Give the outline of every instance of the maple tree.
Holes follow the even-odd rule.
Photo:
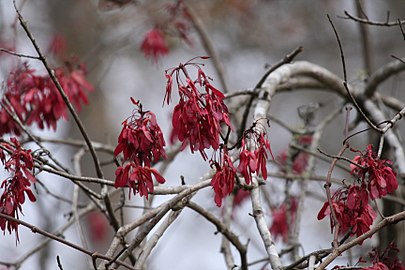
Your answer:
[[[348,82],[342,41],[332,21],[328,16],[339,47],[343,69],[343,79],[321,66],[305,61],[293,61],[303,48],[297,47],[267,69],[258,83],[250,90],[230,90],[225,80],[219,56],[215,53],[199,16],[188,1],[179,0],[165,6],[165,18],[156,21],[144,35],[137,48],[153,65],[160,66],[162,58],[172,54],[173,39],[184,43],[191,48],[197,43],[191,35],[195,31],[208,56],[196,56],[173,67],[165,67],[161,74],[167,83],[162,88],[159,103],[170,112],[170,130],[167,135],[159,124],[157,111],[147,110],[137,96],[128,96],[126,106],[133,111],[123,122],[115,143],[93,142],[78,113],[85,105],[92,106],[92,95],[98,88],[87,76],[89,70],[81,57],[69,55],[67,42],[62,35],[54,34],[44,52],[37,41],[19,6],[14,1],[15,22],[11,27],[16,33],[22,29],[36,53],[32,55],[20,53],[15,40],[10,42],[0,40],[0,59],[6,57],[16,59],[7,69],[0,98],[0,160],[6,174],[0,184],[0,230],[15,237],[16,246],[23,245],[20,230],[25,228],[86,255],[93,269],[145,269],[156,248],[185,208],[189,208],[216,227],[222,238],[221,250],[227,269],[258,269],[260,262],[265,264],[259,269],[324,269],[332,266],[337,269],[404,269],[398,246],[403,239],[391,243],[383,250],[369,247],[368,251],[355,257],[357,264],[351,259],[342,267],[338,257],[370,243],[370,239],[384,229],[405,220],[403,193],[405,169],[405,151],[396,129],[405,113],[405,105],[400,99],[378,93],[376,89],[384,80],[405,70],[405,61],[399,58],[368,75],[368,79],[360,87]],[[338,95],[343,102],[325,115],[318,113],[321,105],[313,103],[298,107],[298,114],[303,123],[300,128],[292,128],[274,116],[270,109],[274,97],[281,92],[308,89],[325,89]],[[53,233],[25,220],[23,215],[25,206],[39,207],[37,202],[47,199],[40,189],[46,190],[51,198],[70,203],[71,209],[66,228],[76,223],[82,244],[77,244],[62,233]],[[318,204],[318,214],[312,213],[306,218],[329,221],[330,233],[324,235],[331,245],[306,253],[300,252],[301,223],[304,218],[304,201],[313,193],[309,186],[312,181],[323,182],[324,189]],[[176,163],[179,154],[192,155],[197,154],[209,171],[193,184],[180,175],[181,183],[175,186],[165,171],[168,166]],[[339,128],[344,135],[341,151],[334,155],[325,153],[320,145],[326,128],[339,114],[347,118]],[[72,201],[51,193],[41,179],[52,174],[67,180],[74,188]],[[37,131],[58,131],[63,121],[69,121],[80,130],[81,140],[72,141],[67,138],[55,140],[48,139]],[[258,261],[251,256],[251,241],[246,231],[234,228],[241,214],[251,219],[257,238],[253,240],[264,258]],[[273,156],[272,125],[278,124],[292,134],[290,144]],[[75,153],[67,151],[75,164],[72,169],[43,142],[71,146]],[[103,9],[122,8],[139,4],[132,1],[104,0],[98,6]],[[353,140],[371,129],[376,134],[377,144],[364,139],[361,147],[353,147]],[[95,176],[82,174],[81,158],[89,151]],[[400,205],[401,210],[384,217],[381,202],[388,200]],[[346,19],[362,25],[379,24],[366,18],[356,17],[346,12]],[[0,260],[0,264],[8,268],[19,268],[32,254],[14,262]],[[195,198],[209,189],[208,205]],[[126,207],[141,208],[139,216],[131,217]],[[327,161],[328,171],[315,170],[321,160]],[[345,177],[333,178],[338,166],[347,173]],[[399,26],[403,35],[403,21],[387,22],[385,26]],[[388,116],[379,105],[384,104],[394,112],[393,116]],[[99,249],[87,244],[89,240],[95,243],[104,242],[105,246]],[[141,197],[143,205],[134,207],[130,202]],[[365,123],[368,128],[353,132],[359,123]],[[90,223],[88,232],[83,231],[81,221]],[[101,151],[108,155],[109,161],[100,161]],[[39,62],[43,71],[33,67],[31,60]],[[358,117],[352,121],[350,111],[354,107]],[[248,7],[230,1],[229,5],[234,5],[243,10]],[[86,204],[79,207],[79,194],[85,199]],[[213,63],[215,75],[210,74],[208,63]],[[244,204],[249,201],[252,207],[244,213]],[[57,256],[58,267],[63,270],[63,264]],[[46,244],[40,244],[36,250],[43,249]],[[111,171],[105,165],[114,166]]]

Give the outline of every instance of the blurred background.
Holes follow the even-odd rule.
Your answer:
[[[191,25],[187,26],[187,41],[168,31],[164,33],[170,52],[156,61],[145,56],[140,48],[146,33],[155,27],[161,27],[171,18],[166,6],[173,1],[40,0],[16,1],[41,48],[48,48],[56,34],[66,40],[66,53],[64,57],[50,59],[51,65],[59,65],[69,55],[75,55],[87,65],[89,80],[96,89],[89,95],[90,105],[84,107],[80,115],[92,140],[115,145],[124,119],[131,115],[133,108],[130,97],[141,100],[144,108],[155,113],[168,141],[171,105],[162,107],[165,90],[164,71],[197,56],[207,55],[195,30]],[[275,63],[298,46],[303,46],[303,51],[295,60],[304,60],[323,66],[343,78],[342,67],[336,39],[325,15],[329,14],[339,32],[345,54],[349,84],[362,84],[368,73],[393,60],[392,56],[403,57],[404,39],[398,27],[384,27],[368,26],[370,53],[368,64],[364,60],[359,24],[341,17],[345,11],[357,16],[356,1],[309,0],[305,1],[283,0],[223,0],[192,1],[188,2],[202,22],[222,64],[230,92],[253,88],[265,72],[266,67]],[[216,227],[186,208],[181,216],[158,244],[150,258],[149,269],[225,269],[225,264],[220,249],[221,237],[215,234]],[[270,113],[294,129],[302,125],[297,113],[297,107],[317,101],[324,105],[315,115],[320,119],[340,102],[336,95],[324,92],[307,90],[276,95]],[[316,217],[325,197],[322,183],[311,183],[311,191],[317,196],[308,196],[302,221],[300,238],[303,254],[330,246],[331,238],[328,218],[319,222]],[[66,223],[71,209],[71,204],[57,201],[38,187],[38,202],[34,205],[28,202],[24,206],[22,219],[48,231],[55,231]],[[64,269],[88,269],[89,265],[85,256],[58,243],[51,243],[23,263],[19,269],[57,269],[56,256],[60,256]],[[0,48],[14,43],[17,52],[35,55],[35,52],[18,23],[15,28],[16,16],[11,1],[0,1]],[[190,155],[188,149],[178,156],[165,175],[168,185],[180,185],[180,175],[190,184],[195,183],[211,167],[197,155]],[[249,202],[243,202],[234,213],[234,228],[244,241],[251,239],[249,246],[249,262],[266,257],[253,220],[248,214],[252,210]],[[0,261],[12,263],[29,253],[43,238],[20,227],[20,242],[16,247],[14,235],[0,236]],[[370,0],[362,2],[363,11],[371,20],[385,21],[389,10],[391,20],[405,19],[405,1]],[[102,217],[88,215],[81,221],[86,228],[91,248],[103,252],[110,242],[112,234]],[[343,140],[344,114],[325,131],[320,147],[328,153],[337,153]],[[273,152],[277,154],[286,149],[292,135],[276,124],[272,124],[269,135]],[[73,190],[71,183],[64,179],[40,174],[40,178],[52,192],[70,198]],[[70,122],[60,122],[57,132],[40,132],[44,137],[81,139],[76,126]],[[405,100],[402,90],[404,75],[397,75],[383,84],[378,91]],[[221,210],[214,205],[211,188],[197,194],[196,200],[209,210],[219,215]],[[48,145],[67,165],[72,166],[73,149]],[[18,59],[3,55],[0,59],[1,81],[5,78]],[[283,194],[283,180],[270,178],[268,182],[275,201]],[[90,156],[85,156],[82,165],[82,175],[95,176]],[[213,78],[213,84],[220,89],[219,79],[210,61],[205,61],[207,74]],[[69,240],[80,244],[74,225],[62,235]],[[354,258],[363,255],[377,239],[375,239],[354,250]],[[365,134],[354,139],[352,146],[365,149]],[[328,162],[318,162],[316,174],[324,175],[328,168]],[[28,60],[29,64],[40,73],[45,71],[39,62]],[[114,166],[106,166],[106,179],[114,179]],[[141,210],[129,209],[127,219],[138,216]],[[344,172],[336,171],[335,178],[348,177]],[[397,239],[398,246],[403,247],[405,239]],[[134,205],[143,203],[140,199],[132,198]],[[344,265],[349,255],[345,254],[340,261]],[[156,198],[154,203],[161,203],[166,198]],[[251,269],[261,269],[264,264],[257,264]],[[102,161],[112,156],[101,155]],[[269,212],[267,218],[271,224],[272,218]],[[282,240],[276,241],[282,248]]]

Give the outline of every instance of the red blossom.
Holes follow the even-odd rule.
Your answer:
[[[246,184],[250,184],[252,179],[252,173],[261,174],[264,180],[268,179],[267,178],[267,168],[266,166],[269,152],[271,156],[274,159],[270,146],[270,144],[266,133],[255,131],[253,128],[246,131],[242,140],[241,151],[239,157],[240,162],[237,170],[244,176]],[[254,146],[255,150],[249,150],[246,144],[245,140],[250,140],[255,144]]]
[[[228,195],[233,191],[236,173],[236,169],[233,165],[231,158],[226,147],[224,147],[221,152],[220,161],[218,162],[213,162],[214,167],[215,165],[216,172],[211,181],[211,185],[215,193],[215,202],[219,208],[221,207],[223,198]]]
[[[36,179],[32,172],[34,165],[31,150],[24,150],[16,138],[10,138],[11,144],[5,143],[1,143],[2,149],[0,147],[0,159],[4,166],[5,170],[11,174],[11,176],[3,181],[0,186],[3,190],[3,193],[0,198],[0,213],[16,218],[19,218],[19,212],[22,213],[22,205],[25,201],[25,195],[33,202],[37,200],[30,188],[31,183],[35,183]],[[0,217],[0,229],[4,231],[7,229],[9,233],[15,230],[17,242],[19,241],[18,234],[18,223]],[[6,158],[7,154],[10,158]]]
[[[155,63],[157,62],[160,57],[168,54],[169,50],[166,44],[164,36],[161,30],[157,29],[158,28],[153,28],[153,29],[146,33],[140,48],[145,55],[146,57],[151,58],[153,59]]]
[[[140,196],[145,196],[148,200],[148,193],[155,191],[152,177],[152,173],[157,182],[162,184],[166,181],[159,173],[155,168],[138,166],[135,162],[131,161],[123,165],[118,167],[115,173],[116,177],[114,187],[128,187],[133,190],[135,196],[138,192]]]
[[[294,223],[295,218],[298,206],[298,200],[294,197],[292,197],[290,203],[290,207],[285,203],[282,204],[277,208],[272,209],[272,218],[273,220],[270,229],[271,234],[273,235],[275,239],[281,237],[285,243],[287,241],[289,224],[292,224]],[[288,221],[287,214],[291,215],[290,216],[290,223]],[[288,212],[289,209],[289,214]]]
[[[115,187],[129,187],[133,190],[134,194],[138,193],[142,196],[148,197],[148,192],[153,192],[153,188],[152,173],[159,183],[164,183],[165,179],[161,176],[157,170],[151,167],[153,163],[157,162],[161,158],[167,158],[164,150],[165,142],[162,131],[157,123],[155,114],[149,111],[143,111],[141,103],[131,98],[132,103],[137,107],[132,116],[122,123],[123,127],[118,139],[118,144],[114,152],[115,157],[123,152],[124,161],[125,165],[118,167],[115,173],[116,175]]]
[[[370,230],[370,228],[376,216],[375,212],[368,202],[368,194],[364,187],[353,185],[339,189],[332,197],[332,206],[336,215],[337,220],[340,226],[339,233],[343,234],[350,231],[351,235],[355,235],[359,236]],[[330,215],[331,225],[331,231],[336,225],[334,222],[328,202],[326,201],[322,207],[318,214],[318,220],[322,220],[325,216]]]
[[[150,167],[152,162],[156,162],[161,158],[167,158],[164,150],[165,142],[162,132],[156,120],[156,117],[154,113],[150,111],[143,111],[142,106],[139,101],[136,101],[131,98],[132,102],[137,108],[129,119],[127,119],[122,123],[123,127],[118,139],[118,144],[114,152],[115,157],[123,151],[124,160],[133,160],[137,165],[142,166],[144,165]]]
[[[211,85],[210,80],[201,68],[201,64],[195,63],[189,61],[185,65],[181,64],[177,67],[166,71],[167,84],[166,88],[165,101],[169,104],[171,100],[171,95],[174,76],[176,79],[178,91],[180,99],[173,112],[172,121],[173,129],[171,135],[171,141],[172,143],[177,139],[182,142],[182,149],[189,145],[192,153],[199,151],[204,159],[208,159],[204,149],[212,148],[215,150],[219,149],[220,141],[221,124],[225,124],[229,127],[231,126],[228,114],[228,107],[223,103],[224,95],[217,89]],[[192,80],[186,68],[190,66],[197,68],[198,74],[196,80]],[[206,57],[201,57],[201,59],[206,59]],[[185,79],[180,78],[184,75]]]
[[[68,109],[52,80],[48,75],[41,76],[36,74],[35,70],[30,68],[27,64],[24,64],[10,74],[7,80],[6,89],[1,102],[2,106],[0,110],[0,135],[11,133],[18,135],[22,134],[20,128],[9,115],[7,111],[14,112],[23,124],[28,125],[36,123],[40,129],[49,128],[56,129],[57,121],[62,118],[67,119],[68,115]],[[55,74],[67,96],[74,107],[80,111],[82,103],[87,104],[87,92],[93,91],[93,87],[85,78],[85,68],[82,64],[75,68],[71,68],[67,69],[62,67],[55,69]],[[7,103],[11,104],[8,107]]]
[[[252,173],[254,173],[257,169],[257,159],[255,153],[247,149],[247,148],[243,139],[242,142],[242,146],[241,151],[239,157],[239,162],[238,171],[241,173],[245,180],[246,184],[250,184],[252,179]]]
[[[354,158],[353,162],[358,164],[361,166],[357,166],[353,164],[350,165],[351,169],[351,174],[361,179],[362,183],[367,183],[367,187],[370,194],[371,199],[381,198],[381,197],[393,192],[397,189],[398,183],[395,171],[388,165],[391,165],[391,161],[380,159],[377,156],[372,150],[372,146],[368,145],[365,153],[361,153]]]

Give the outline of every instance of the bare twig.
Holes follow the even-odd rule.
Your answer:
[[[61,265],[60,257],[58,256],[56,257],[58,268],[61,270],[63,270],[62,263]]]
[[[38,233],[45,236],[46,237],[56,241],[64,245],[72,248],[93,258],[98,258],[104,260],[111,260],[111,257],[100,254],[83,248],[73,243],[68,241],[61,237],[60,237],[48,232],[41,229],[24,221],[17,219],[5,214],[1,213],[0,214],[0,218],[2,218],[16,223],[29,229],[34,233]],[[116,263],[120,265],[129,269],[135,270],[136,269],[126,263],[121,261],[116,261]]]
[[[3,48],[0,48],[0,52],[2,52],[12,55],[22,58],[24,58],[40,60],[40,58],[36,56],[29,55],[17,53],[13,51]]]
[[[339,50],[341,58],[343,71],[344,81],[347,82],[347,75],[346,66],[344,58],[343,50],[341,42],[337,31],[328,13],[327,17],[332,27],[339,47]]]
[[[346,11],[344,11],[344,14],[348,17],[339,17],[345,19],[350,19],[360,23],[377,26],[391,27],[394,26],[405,24],[405,20],[402,21],[398,19],[397,21],[389,21],[389,16],[387,16],[387,20],[385,21],[373,21],[368,19],[356,17],[357,16],[352,15]]]

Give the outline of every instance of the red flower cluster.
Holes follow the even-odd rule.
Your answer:
[[[353,162],[359,164],[359,166],[352,164],[350,166],[351,170],[351,174],[361,179],[362,183],[367,184],[367,188],[370,194],[371,199],[381,198],[381,197],[393,192],[397,189],[398,183],[396,178],[396,174],[393,170],[389,165],[391,165],[391,161],[379,159],[376,154],[372,150],[372,146],[368,145],[365,153],[361,153],[353,159]]]
[[[274,160],[273,155],[271,151],[270,144],[266,132],[256,132],[253,128],[246,131],[243,138],[241,150],[239,158],[240,162],[237,170],[241,173],[245,180],[246,184],[250,184],[252,179],[252,173],[256,173],[258,174],[261,172],[263,179],[267,180],[267,171],[266,164],[268,157],[268,151]],[[249,150],[246,144],[245,140],[247,140],[249,139],[255,143],[254,151]]]
[[[236,170],[229,155],[228,151],[226,147],[224,147],[221,152],[220,161],[219,163],[214,161],[212,163],[213,166],[215,166],[216,172],[211,181],[211,186],[213,187],[215,194],[215,202],[219,208],[222,204],[222,199],[228,195],[233,191],[236,173]]]
[[[361,154],[354,158],[353,162],[359,165],[351,164],[351,174],[359,178],[360,185],[350,185],[339,190],[334,194],[332,199],[333,208],[340,226],[339,233],[344,233],[351,230],[351,235],[355,235],[359,236],[368,231],[376,216],[376,214],[373,209],[368,203],[369,199],[374,200],[394,191],[398,187],[398,183],[396,179],[396,174],[389,165],[392,163],[386,160],[379,159],[376,154],[372,151],[372,146],[368,145],[365,153],[359,152]],[[330,207],[326,201],[318,214],[318,220],[322,219],[327,215],[331,214]],[[333,219],[331,215],[331,229],[335,226]]]
[[[388,247],[380,254],[377,249],[374,248],[369,254],[370,259],[373,264],[371,267],[364,268],[362,269],[371,270],[405,270],[405,266],[402,263],[398,258],[398,256],[399,250],[394,242],[393,242],[388,245]]]
[[[143,53],[144,53],[146,57],[151,57],[154,61],[155,63],[158,62],[159,57],[168,54],[169,50],[166,44],[164,36],[162,31],[156,28],[153,28],[153,29],[146,33],[143,41],[140,48]]]
[[[368,194],[365,188],[351,184],[350,186],[344,187],[335,192],[332,198],[332,206],[336,215],[337,220],[340,226],[339,233],[343,234],[350,231],[352,235],[360,236],[369,230],[376,216],[375,212],[368,202]],[[318,214],[317,218],[319,220],[323,219],[326,215],[330,215],[331,225],[331,231],[335,226],[335,225],[328,202],[325,202]]]
[[[221,124],[224,123],[229,127],[231,126],[228,114],[228,107],[223,103],[224,96],[219,90],[212,86],[209,79],[201,68],[202,64],[194,63],[189,61],[185,64],[181,64],[177,67],[166,71],[167,82],[165,99],[169,105],[171,99],[172,85],[174,76],[176,79],[180,98],[179,103],[175,106],[172,118],[172,122],[173,128],[171,136],[171,143],[177,138],[182,142],[182,151],[189,143],[191,152],[199,151],[205,161],[207,157],[205,150],[211,147],[215,150],[219,149],[220,141]],[[196,80],[192,80],[186,68],[190,66],[197,68],[198,74]],[[185,76],[185,82],[181,77]],[[206,59],[206,57],[201,57],[201,59]],[[205,89],[200,92],[200,88]]]
[[[1,184],[1,188],[3,189],[3,193],[0,198],[0,213],[16,218],[20,218],[18,212],[22,213],[22,205],[25,201],[25,195],[27,195],[30,201],[34,202],[36,199],[30,188],[31,183],[35,183],[36,180],[33,174],[34,162],[31,154],[31,150],[26,150],[22,148],[19,142],[16,138],[11,138],[11,144],[5,143],[1,143],[0,154],[0,159],[4,166],[5,170],[11,174],[12,176],[4,180]],[[6,228],[10,234],[14,230],[16,233],[16,239],[19,240],[18,235],[18,223],[1,218],[0,219],[0,229],[5,232]],[[10,158],[6,158],[7,154]]]
[[[0,136],[9,133],[13,133],[18,136],[21,134],[20,128],[9,115],[7,111],[14,112],[23,124],[29,125],[36,123],[40,129],[49,128],[56,129],[57,121],[62,118],[67,119],[68,115],[68,110],[62,98],[50,77],[46,76],[35,75],[35,70],[28,67],[28,64],[24,64],[16,70],[11,72],[7,80],[6,89],[1,102],[2,107],[0,110]],[[88,104],[87,91],[93,91],[93,87],[85,78],[85,67],[81,65],[78,68],[66,70],[65,68],[56,68],[55,74],[68,97],[76,109],[81,110],[81,103]],[[6,100],[10,105],[8,106]]]
[[[289,209],[290,220],[290,224],[294,223],[298,207],[298,200],[294,197],[292,197],[290,202],[290,206],[288,210],[288,205],[285,203],[281,204],[280,207],[272,209],[272,216],[273,220],[270,229],[271,234],[273,235],[275,239],[282,237],[283,242],[286,242],[288,237],[288,229],[289,225],[287,217],[287,213]]]
[[[153,192],[154,187],[152,178],[152,174],[159,183],[164,183],[165,179],[161,176],[157,170],[151,167],[152,163],[157,161],[161,158],[167,158],[163,148],[165,144],[162,131],[157,123],[155,114],[149,111],[143,111],[140,102],[130,98],[137,109],[130,118],[126,120],[122,123],[123,127],[118,139],[118,144],[114,152],[115,157],[122,152],[124,157],[124,161],[125,165],[119,166],[115,172],[116,176],[115,187],[123,187],[127,186],[133,189],[134,196],[137,193],[148,198],[148,192]]]

